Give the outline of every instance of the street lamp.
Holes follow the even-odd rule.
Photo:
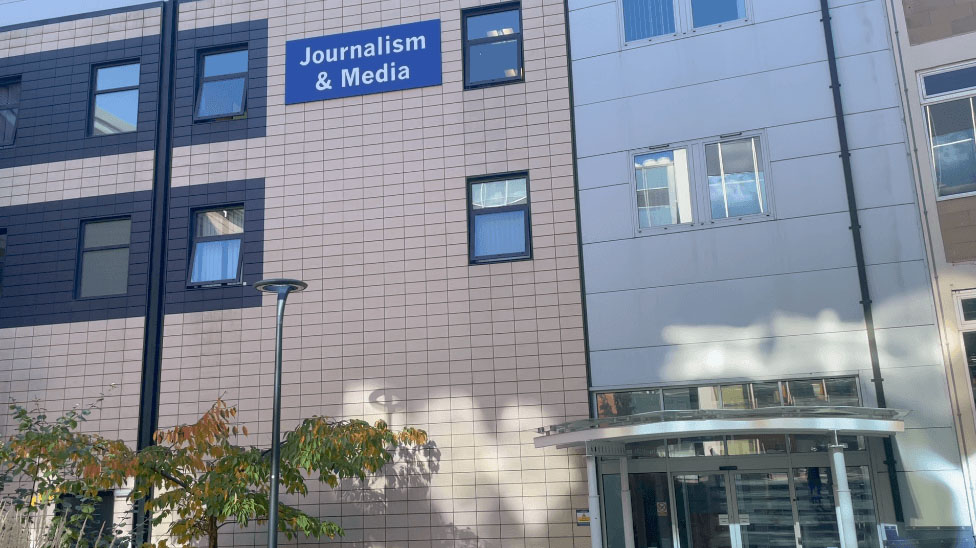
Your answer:
[[[290,292],[299,292],[307,288],[307,283],[298,280],[277,278],[262,280],[253,285],[257,291],[277,294],[277,308],[274,387],[273,408],[273,421],[271,467],[271,491],[269,499],[268,542],[268,548],[277,548],[278,501],[280,464],[280,423],[281,401],[282,363],[282,337],[284,310],[287,297]]]

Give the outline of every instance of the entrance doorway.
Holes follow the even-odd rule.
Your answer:
[[[832,476],[826,453],[725,458],[629,458],[629,481],[635,548],[831,548],[840,546]],[[847,471],[853,499],[859,548],[879,548],[877,522],[866,456],[852,455]],[[625,548],[620,479],[616,458],[604,458],[601,465],[602,499],[604,505],[605,543],[606,548]]]

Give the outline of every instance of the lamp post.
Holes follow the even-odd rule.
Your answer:
[[[280,465],[280,423],[281,401],[282,363],[282,337],[284,310],[287,297],[290,292],[299,292],[307,288],[307,283],[298,280],[277,278],[258,281],[254,286],[256,290],[277,295],[276,345],[275,350],[275,371],[273,405],[273,421],[271,467],[271,479],[269,503],[268,538],[268,548],[277,548],[278,501]]]

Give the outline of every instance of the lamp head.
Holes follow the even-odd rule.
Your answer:
[[[300,280],[280,278],[260,280],[254,284],[254,288],[259,291],[277,294],[280,294],[283,289],[285,293],[295,292],[299,292],[307,288],[308,284]]]

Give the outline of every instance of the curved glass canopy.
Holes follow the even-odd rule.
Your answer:
[[[537,429],[539,436],[534,439],[536,448],[581,446],[589,442],[618,442],[716,434],[757,433],[769,434],[776,433],[835,433],[842,435],[886,436],[904,431],[904,419],[908,411],[893,409],[839,406],[786,406],[751,409],[672,410],[613,417],[577,420]]]

